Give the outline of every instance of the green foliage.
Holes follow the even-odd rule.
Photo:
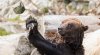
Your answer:
[[[49,12],[47,7],[46,7],[42,9],[43,14],[44,13],[48,13]]]
[[[71,5],[68,6],[68,7],[71,13],[72,12],[76,10],[76,7],[74,7]]]
[[[10,18],[6,20],[9,21],[13,21],[11,22],[20,21],[20,16],[16,16],[15,18]]]
[[[13,9],[16,14],[21,14],[25,11],[25,7],[24,7],[23,3],[19,3],[21,4]]]
[[[1,36],[7,35],[12,34],[8,32],[4,29],[0,27],[0,36]]]
[[[70,0],[64,0],[65,5],[66,4],[68,4],[72,1]]]

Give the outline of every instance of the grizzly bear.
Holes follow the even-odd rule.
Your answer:
[[[45,40],[38,30],[38,24],[37,20],[33,18],[34,19],[27,19],[26,22],[26,28],[29,29],[29,34],[28,38],[30,43],[31,43],[37,48],[41,55],[84,55],[84,50],[82,44],[83,39],[84,35],[84,31],[88,30],[87,29],[87,26],[82,25],[82,23],[81,22],[76,20],[77,19],[70,19],[63,21],[61,25],[58,29],[58,31],[61,36],[65,41],[64,43],[59,43],[61,44],[56,45],[52,43],[47,40]]]
[[[69,45],[72,50],[74,54],[75,55],[84,55],[84,49],[82,45],[83,40],[84,36],[84,30],[85,32],[88,28],[88,26],[84,26],[78,19],[74,18],[71,18],[67,19],[63,21],[62,22],[59,28],[58,29],[59,34],[64,38],[66,46],[67,45]]]

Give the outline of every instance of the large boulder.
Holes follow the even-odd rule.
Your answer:
[[[18,33],[20,34],[15,34],[4,36],[0,36],[0,55],[35,55],[35,54],[39,55],[39,54],[36,48],[30,44],[27,38],[27,35],[29,34],[25,33]],[[31,54],[31,52],[32,52],[32,53]]]
[[[31,54],[34,55],[34,54],[37,54],[37,55],[40,53],[37,53],[38,52],[34,46],[32,46],[29,42],[28,38],[27,38],[27,35],[26,36],[22,36],[19,38],[18,44],[16,49],[14,55],[31,55]],[[34,54],[32,54],[34,52]],[[32,53],[31,52],[32,52]]]
[[[15,34],[4,36],[0,36],[0,55],[14,55],[15,50],[18,44],[19,39],[20,37],[25,35],[25,33],[21,33],[19,34]]]
[[[100,55],[100,51],[99,53],[100,49],[100,29],[95,31],[94,32],[86,33],[84,38],[83,41],[83,45],[85,49],[85,55]]]

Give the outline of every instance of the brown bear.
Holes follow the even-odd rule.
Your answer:
[[[82,25],[82,23],[76,19],[70,19],[72,18],[63,21],[61,25],[58,29],[58,31],[61,36],[65,42],[61,43],[57,45],[56,45],[52,43],[47,40],[45,40],[38,30],[38,22],[33,18],[34,19],[30,19],[26,20],[26,28],[30,30],[29,33],[29,34],[28,38],[30,43],[31,43],[37,48],[41,55],[84,55],[84,50],[82,44],[83,39],[84,35],[84,31],[88,30],[87,29],[87,26]]]
[[[88,28],[88,26],[84,26],[78,19],[74,18],[70,18],[68,19],[67,19],[63,21],[62,22],[59,28],[58,29],[59,34],[62,36],[65,41],[65,44],[70,46],[70,47],[72,50],[74,54],[75,55],[84,55],[84,49],[82,45],[83,40],[84,36],[84,30],[85,32]]]

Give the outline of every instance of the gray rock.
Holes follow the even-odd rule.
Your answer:
[[[18,33],[20,34],[15,34],[4,36],[0,36],[0,55],[36,55],[34,54],[39,55],[39,53],[34,46],[32,46],[29,42],[27,38],[27,33]],[[32,52],[32,53],[31,54],[31,52]]]
[[[26,35],[26,33],[18,33],[20,34],[15,34],[4,36],[0,36],[0,55],[14,55],[15,50],[18,44],[19,38],[22,36]]]
[[[28,39],[27,36],[21,36],[19,39],[17,48],[16,49],[14,55],[40,55],[36,48],[31,44],[30,44]]]
[[[15,51],[15,55],[30,55],[31,52],[34,48],[29,42],[27,38],[28,37],[22,36],[21,36],[19,40],[18,45]]]

